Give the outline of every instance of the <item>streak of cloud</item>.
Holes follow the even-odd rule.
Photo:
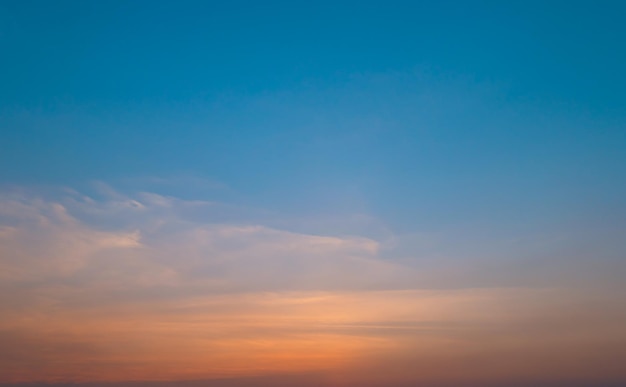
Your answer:
[[[93,382],[166,381],[253,377],[258,381],[271,375],[306,375],[325,386],[342,386],[384,383],[494,383],[502,379],[519,379],[533,373],[537,380],[551,380],[564,373],[581,380],[625,380],[619,360],[626,356],[626,310],[623,299],[600,292],[585,292],[560,286],[447,288],[426,285],[448,277],[440,269],[423,272],[403,261],[382,258],[386,242],[358,236],[313,235],[251,222],[214,220],[209,214],[221,212],[219,203],[184,200],[148,192],[128,196],[102,186],[103,198],[98,200],[71,190],[53,197],[17,190],[4,193],[0,199],[0,275],[2,292],[0,296],[0,372],[3,382]],[[471,260],[449,270],[471,270]],[[189,216],[191,207],[203,213],[203,217]]]

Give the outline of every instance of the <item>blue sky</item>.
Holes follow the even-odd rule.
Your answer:
[[[397,3],[349,2],[296,5],[289,2],[215,4],[191,1],[178,5],[167,2],[3,2],[1,36],[4,54],[1,95],[3,152],[0,178],[5,182],[34,182],[65,183],[91,179],[188,174],[220,181],[265,206],[296,206],[304,201],[315,207],[356,205],[353,200],[406,224],[406,207],[421,201],[441,212],[483,210],[480,203],[500,205],[505,212],[516,206],[556,205],[581,198],[603,201],[615,190],[624,191],[620,179],[624,157],[624,50],[620,44],[624,36],[620,2],[596,4],[575,2],[477,2]]]
[[[579,292],[592,289],[609,308],[622,306],[626,220],[626,44],[625,3],[618,1],[410,1],[226,2],[192,1],[0,1],[0,237],[7,267],[25,277],[12,288],[27,303],[40,284],[73,286],[86,292],[115,292],[108,281],[115,276],[143,303],[147,293],[124,282],[130,272],[150,279],[151,293],[178,295],[185,306],[199,288],[214,296],[220,292],[197,279],[190,269],[207,270],[199,256],[237,256],[241,264],[214,262],[228,291],[259,291],[253,303],[264,303],[265,291],[298,291],[478,289],[487,293],[458,295],[497,313],[510,295],[503,288],[525,287],[541,292],[564,286],[567,296],[550,294],[545,298],[573,314],[590,309],[606,325],[624,320],[594,308]],[[514,296],[542,322],[545,305],[525,293]],[[128,249],[118,255],[136,263],[105,264],[97,259],[113,254],[103,248]],[[251,256],[258,254],[268,265],[250,282]],[[52,279],[21,264],[18,256],[58,274]],[[610,330],[593,345],[613,340],[624,353],[623,336]],[[78,302],[60,290],[51,297],[70,304]],[[581,298],[579,310],[559,303]],[[42,379],[67,378],[53,374],[40,370]],[[155,257],[132,249],[161,250]],[[590,360],[590,374],[603,370]],[[391,325],[398,323],[395,309],[388,318]],[[412,302],[394,294],[399,305]],[[494,353],[508,353],[494,342]],[[446,324],[458,317],[452,308]],[[358,344],[346,339],[345,351]],[[340,293],[337,303],[353,299]],[[474,320],[460,312],[458,321]],[[20,316],[8,303],[0,306]],[[121,303],[113,312],[125,315]]]

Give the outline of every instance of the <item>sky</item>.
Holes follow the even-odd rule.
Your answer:
[[[308,387],[485,387],[626,386],[626,74],[626,4],[620,1],[264,1],[0,1],[0,387],[171,387]]]

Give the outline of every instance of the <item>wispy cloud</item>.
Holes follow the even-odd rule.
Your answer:
[[[527,375],[531,370],[544,379],[567,372],[586,378],[624,378],[616,359],[626,355],[625,316],[622,301],[596,293],[583,293],[557,287],[465,288],[455,289],[425,285],[427,275],[437,279],[437,271],[420,272],[419,268],[382,257],[386,242],[364,237],[308,234],[237,218],[228,222],[219,203],[187,200],[148,192],[126,195],[102,184],[99,200],[72,190],[53,196],[14,190],[0,196],[0,288],[0,341],[0,372],[3,381],[82,381],[181,380],[301,373],[322,373],[328,385],[373,384],[382,373],[381,383],[456,381],[461,375],[468,380],[485,381]],[[461,264],[455,271],[469,270]]]

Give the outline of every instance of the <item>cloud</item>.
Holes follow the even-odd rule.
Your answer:
[[[161,381],[256,377],[271,375],[314,375],[321,385],[340,386],[393,383],[488,382],[531,375],[548,380],[568,375],[590,380],[626,378],[616,359],[626,356],[626,307],[622,299],[595,292],[585,292],[558,287],[425,287],[425,276],[436,282],[435,271],[421,272],[418,267],[383,258],[388,242],[360,236],[310,234],[242,219],[242,212],[227,220],[233,209],[214,202],[190,201],[146,191],[128,196],[104,185],[100,199],[67,189],[53,195],[16,190],[0,194],[0,382],[55,381],[89,382],[143,380]],[[455,271],[469,270],[461,265]]]

